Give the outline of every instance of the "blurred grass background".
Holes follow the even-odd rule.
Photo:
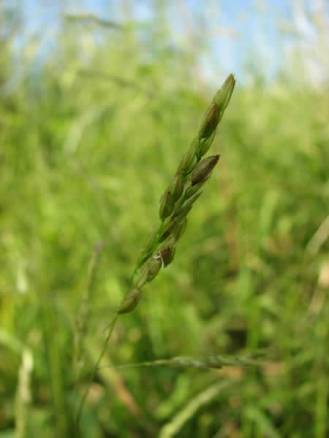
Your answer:
[[[104,340],[105,329],[124,293],[137,256],[157,223],[159,198],[194,134],[212,95],[229,72],[217,57],[212,64],[213,41],[224,37],[207,34],[207,20],[218,5],[225,16],[225,3],[208,0],[201,9],[181,0],[178,13],[194,19],[178,32],[183,44],[175,45],[172,38],[172,2],[148,1],[153,18],[138,21],[134,14],[134,2],[119,2],[122,12],[119,20],[76,9],[74,15],[64,3],[54,40],[39,49],[48,23],[28,37],[24,33],[24,2],[0,2],[0,249],[0,437],[56,437],[79,436],[72,426],[74,411]],[[88,395],[79,434],[85,437],[174,437],[327,437],[329,433],[329,303],[328,205],[329,193],[329,104],[327,50],[329,42],[325,3],[310,11],[303,2],[296,2],[289,28],[274,50],[291,47],[287,57],[268,71],[258,44],[252,44],[236,74],[238,84],[213,148],[222,155],[218,168],[194,210],[173,264],[151,284],[138,310],[120,320],[106,356]],[[216,355],[241,356],[263,353],[261,367],[228,366],[220,370],[173,369],[168,367],[120,368],[115,366],[180,356],[203,358]],[[252,12],[259,21],[267,11],[254,5]],[[275,47],[264,47],[270,59]],[[232,31],[240,29],[237,18]],[[312,30],[310,39],[303,29]]]

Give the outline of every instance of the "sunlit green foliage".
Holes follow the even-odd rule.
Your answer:
[[[195,205],[173,263],[146,288],[141,306],[119,321],[108,351],[86,401],[80,432],[82,436],[219,436],[315,436],[328,436],[329,346],[328,262],[329,136],[328,90],[317,91],[279,80],[271,85],[237,86],[213,149],[222,155],[203,196]],[[17,77],[10,47],[1,52],[0,159],[0,436],[10,436],[16,430],[17,436],[74,436],[73,419],[76,406],[104,341],[105,330],[126,291],[132,269],[158,219],[159,200],[201,120],[214,89],[205,89],[196,76],[193,56],[183,56],[163,48],[156,39],[151,57],[149,47],[141,45],[132,28],[116,30],[101,44],[85,48],[84,52],[76,45],[77,31],[67,22],[56,48],[38,69],[22,55],[21,77]],[[225,355],[233,359],[221,370],[162,366],[121,368],[115,365],[148,362],[181,356],[199,359]],[[250,357],[261,361],[261,366],[245,366],[233,357]],[[226,75],[218,77],[218,87]]]

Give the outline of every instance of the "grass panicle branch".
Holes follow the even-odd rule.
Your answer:
[[[87,276],[84,288],[83,299],[82,297],[80,308],[77,315],[76,322],[75,320],[76,326],[73,353],[73,368],[77,374],[76,378],[79,379],[81,369],[83,364],[81,363],[83,339],[87,336],[88,328],[88,324],[91,308],[91,300],[98,266],[102,250],[103,250],[103,243],[99,242],[94,246],[87,269]]]
[[[185,356],[178,356],[166,359],[160,359],[152,361],[147,361],[135,363],[131,363],[120,365],[116,365],[113,367],[120,369],[140,368],[157,367],[180,368],[184,369],[188,368],[201,369],[220,369],[227,366],[238,367],[260,367],[264,364],[261,360],[246,356],[225,356],[218,355],[202,358],[196,358]]]

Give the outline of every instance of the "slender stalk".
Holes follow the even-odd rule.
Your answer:
[[[84,404],[88,395],[91,385],[97,374],[98,369],[101,362],[105,354],[110,340],[116,324],[117,320],[119,316],[119,313],[116,313],[111,322],[109,326],[103,346],[98,358],[95,364],[92,372],[88,381],[86,389],[82,396],[77,410],[76,419],[76,425],[79,426],[81,415],[83,410]]]
[[[90,315],[92,294],[94,287],[98,265],[102,249],[102,243],[98,243],[94,246],[88,266],[86,282],[80,307],[76,321],[76,329],[74,342],[73,359],[73,368],[76,372],[76,376],[75,380],[79,381],[82,364],[81,365],[82,345],[82,340],[86,337],[88,330],[88,324]]]

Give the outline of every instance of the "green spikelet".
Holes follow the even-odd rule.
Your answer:
[[[133,311],[137,306],[141,298],[142,294],[141,290],[134,288],[127,294],[120,306],[118,312],[120,314],[129,313]]]
[[[205,181],[210,175],[213,169],[216,165],[219,159],[219,155],[215,155],[206,158],[199,162],[192,173],[191,178],[191,180],[192,186],[196,185]]]

